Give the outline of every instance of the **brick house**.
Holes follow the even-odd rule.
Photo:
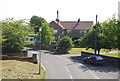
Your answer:
[[[80,21],[80,19],[77,20],[79,21],[60,21],[58,18],[58,10],[57,12],[57,17],[56,21],[54,21],[50,22],[50,27],[53,28],[54,28],[54,32],[57,33],[55,35],[55,39],[58,40],[58,39],[67,35],[73,39],[79,39],[79,38],[84,36],[84,33],[85,35],[88,31],[88,29],[90,29],[92,27],[93,23],[93,21]]]

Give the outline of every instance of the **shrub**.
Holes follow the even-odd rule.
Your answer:
[[[74,47],[74,46],[73,42],[71,38],[67,36],[66,36],[62,38],[61,38],[58,43],[57,50],[56,51],[60,53],[69,53],[69,50]]]

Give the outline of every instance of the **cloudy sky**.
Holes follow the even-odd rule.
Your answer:
[[[58,9],[59,11],[59,19],[62,21],[77,21],[79,17],[81,20],[82,21],[94,21],[95,23],[95,17],[96,13],[98,15],[98,19],[99,21],[103,21],[109,18],[110,16],[111,18],[113,14],[118,14],[118,3],[120,0],[0,0],[0,20],[5,20],[3,19],[14,17],[16,19],[29,19],[34,15],[40,16],[44,18],[49,22],[56,19],[56,13]]]

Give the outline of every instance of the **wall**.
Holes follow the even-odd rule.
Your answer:
[[[2,55],[14,56],[26,57],[27,55],[27,51],[23,51],[23,53],[6,53]]]
[[[12,60],[25,61],[35,63],[37,63],[37,55],[35,54],[34,53],[32,57],[23,57],[11,55],[12,56],[6,55],[0,55],[0,58],[3,58],[0,60]]]

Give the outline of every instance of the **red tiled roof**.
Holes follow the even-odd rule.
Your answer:
[[[75,26],[77,23],[77,21],[60,21],[60,24],[66,29],[73,29],[73,27],[75,27],[74,29],[88,29],[92,27],[93,23],[93,21],[80,21],[80,22],[76,27]]]

